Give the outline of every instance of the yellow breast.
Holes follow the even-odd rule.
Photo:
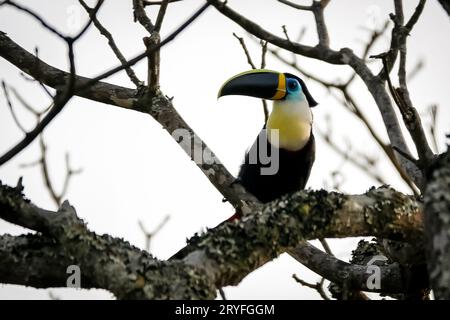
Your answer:
[[[295,109],[288,105],[274,105],[273,111],[271,113],[266,126],[268,130],[268,137],[269,141],[273,146],[292,151],[297,151],[304,147],[310,138],[311,128],[311,123],[312,119],[310,113],[309,106],[307,110],[302,110],[297,105]]]

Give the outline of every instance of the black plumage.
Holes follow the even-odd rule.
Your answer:
[[[297,151],[291,151],[283,149],[279,149],[271,146],[267,138],[267,131],[263,128],[255,142],[245,156],[245,160],[241,167],[237,178],[238,182],[244,186],[246,190],[252,194],[259,200],[264,203],[274,200],[285,194],[294,192],[301,189],[304,189],[310,175],[311,169],[315,159],[315,140],[312,131],[308,141],[304,147]],[[258,141],[265,142],[267,149],[267,153],[270,157],[274,151],[279,153],[279,162],[278,171],[272,175],[265,175],[261,174],[261,168],[270,166],[270,164],[263,164],[264,160],[258,156],[256,163],[250,164],[250,153],[258,155]]]

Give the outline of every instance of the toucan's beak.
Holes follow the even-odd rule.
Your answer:
[[[286,76],[282,73],[274,71],[262,69],[255,69],[241,73],[233,77],[224,83],[218,93],[218,98],[227,95],[242,95],[260,98],[264,99],[277,100],[283,99],[286,95]]]

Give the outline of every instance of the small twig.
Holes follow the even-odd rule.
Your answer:
[[[37,159],[39,160],[36,160],[32,162],[27,163],[23,163],[19,165],[19,168],[25,169],[26,168],[36,167],[36,166],[40,165],[41,161],[41,159]]]
[[[27,131],[26,130],[22,125],[19,120],[14,110],[14,108],[11,100],[9,94],[8,89],[6,84],[2,79],[2,86],[6,101],[11,114],[14,121],[17,126],[22,132],[26,134]]]
[[[385,184],[386,182],[381,176],[371,170],[371,168],[354,157],[350,155],[349,151],[342,148],[336,143],[331,139],[330,134],[323,132],[317,128],[316,129],[317,134],[324,139],[325,143],[331,147],[331,149],[343,158],[348,161],[356,167],[376,181],[381,184]]]
[[[148,50],[131,59],[126,63],[111,69],[75,87],[73,92],[63,92],[59,91],[54,98],[54,103],[53,107],[40,123],[32,130],[19,142],[4,154],[0,158],[0,166],[7,162],[24,149],[36,138],[64,107],[67,102],[75,95],[92,86],[98,82],[128,67],[132,66],[149,55]],[[156,46],[152,47],[150,51],[154,51],[158,50],[165,45],[173,40],[194,21],[209,7],[209,3],[206,3],[197,10],[181,25],[177,28],[168,36]],[[74,78],[70,75],[69,80]],[[68,87],[72,87],[69,84]]]
[[[164,17],[169,3],[169,0],[163,0],[160,7],[157,18],[154,28],[154,32],[160,32]]]
[[[296,9],[308,11],[313,11],[313,10],[312,6],[301,5],[294,3],[290,1],[284,0],[278,0],[278,1],[291,7]]]
[[[236,33],[233,33],[233,35],[239,42],[246,56],[248,64],[250,65],[252,69],[256,69],[256,67],[252,60],[251,56],[249,52],[245,43],[245,40],[241,37],[237,36]]]
[[[322,298],[322,299],[327,300],[331,300],[325,292],[324,287],[325,278],[322,278],[321,281],[316,283],[317,284],[312,284],[301,279],[296,275],[294,273],[292,276],[295,281],[303,286],[316,290]]]
[[[68,154],[66,153],[65,159],[66,165],[66,172],[61,192],[58,193],[55,188],[50,177],[49,163],[47,157],[47,147],[44,140],[43,134],[41,134],[39,138],[39,142],[41,157],[38,163],[41,167],[41,171],[43,176],[46,187],[49,192],[52,199],[58,208],[61,204],[63,199],[67,193],[69,184],[73,176],[82,172],[82,169],[73,169],[70,164],[70,159]]]
[[[309,6],[296,4],[290,1],[284,0],[278,0],[278,1],[291,7],[300,10],[309,11],[313,12],[315,19],[317,32],[319,40],[319,46],[329,47],[329,37],[324,17],[323,12],[325,8],[328,4],[330,0],[313,1],[312,5]],[[287,32],[284,32],[287,38],[288,40]],[[285,28],[282,29],[285,31]]]
[[[144,226],[143,222],[139,219],[138,224],[145,237],[145,247],[146,251],[150,252],[151,245],[151,241],[156,234],[159,233],[169,220],[170,219],[170,215],[166,215],[161,221],[156,228],[151,231],[148,231]]]
[[[63,40],[67,43],[73,43],[77,41],[88,29],[92,22],[91,18],[76,35],[72,37],[63,34],[53,27],[35,12],[12,1],[6,0],[1,3],[3,4],[7,4],[17,9],[26,13],[31,16],[35,19],[46,29]],[[93,10],[95,14],[97,13],[104,1],[105,0],[98,0],[96,5]]]
[[[439,153],[439,147],[437,141],[437,133],[436,129],[437,123],[438,105],[435,104],[431,106],[430,105],[431,122],[430,129],[430,133],[432,140],[433,146],[436,153]]]
[[[64,181],[62,190],[59,195],[60,199],[63,199],[67,193],[69,184],[71,180],[72,176],[82,173],[83,170],[81,168],[75,169],[73,169],[70,163],[70,154],[66,153],[65,157],[66,169],[66,173]]]
[[[421,58],[415,65],[412,69],[407,76],[407,81],[409,82],[415,78],[418,73],[422,70],[425,64],[423,60]]]
[[[166,1],[148,1],[144,0],[143,3],[144,7],[147,6],[157,5],[161,5]],[[181,1],[183,0],[169,0],[168,3],[172,3]]]
[[[261,69],[264,69],[266,66],[266,57],[267,53],[268,43],[267,41],[262,40],[260,41],[261,49]]]
[[[98,31],[108,40],[108,43],[113,52],[121,63],[123,66],[127,62],[125,58],[117,46],[113,37],[111,33],[104,27],[93,13],[93,9],[86,4],[84,0],[79,0],[79,2],[83,7],[89,15]],[[125,70],[127,74],[130,79],[138,88],[142,86],[142,82],[139,80],[131,67],[127,67]]]
[[[223,289],[224,288],[219,288],[219,290],[218,290],[220,295],[222,299],[223,300],[227,300],[225,293]]]
[[[268,43],[269,42],[261,40],[260,42],[261,46],[261,65],[260,63],[261,69],[264,69],[266,66],[266,59]],[[263,99],[262,100],[264,115],[264,119],[266,124],[267,123],[269,116],[267,101]]]
[[[412,157],[410,154],[396,146],[392,146],[392,148],[404,157],[410,161],[417,164],[418,160]]]
[[[4,2],[16,8],[29,14],[39,21],[42,25],[55,34],[61,37],[65,41],[68,48],[68,54],[70,70],[69,76],[65,88],[57,93],[53,99],[54,103],[52,108],[42,121],[37,124],[34,129],[28,132],[23,139],[3,155],[0,158],[0,165],[1,165],[8,161],[29,145],[45,128],[62,110],[75,93],[75,72],[76,72],[73,48],[73,44],[85,33],[91,24],[92,19],[89,19],[89,21],[75,37],[64,36],[55,29],[49,26],[40,16],[28,9],[14,3],[10,1]],[[96,15],[103,2],[103,0],[99,0],[93,10]]]
[[[129,60],[125,65],[121,65],[111,69],[93,78],[77,87],[76,90],[78,92],[82,91],[90,87],[101,80],[105,79],[118,72],[126,68],[134,65],[149,55],[149,50],[147,50],[140,54]],[[188,19],[172,32],[163,40],[159,44],[155,46],[150,49],[151,52],[158,50],[162,47],[171,42],[204,12],[209,6],[209,2],[207,2],[194,12]]]
[[[386,20],[386,21],[380,30],[375,30],[373,31],[369,40],[366,44],[362,54],[362,59],[364,59],[365,60],[367,58],[370,51],[370,50],[379,38],[384,34],[387,29],[389,25],[389,20]]]
[[[306,26],[303,26],[300,30],[300,31],[297,37],[296,42],[299,43],[302,41],[305,35],[307,30]]]
[[[9,89],[24,108],[35,116],[37,117],[35,118],[41,117],[51,109],[53,105],[53,103],[50,103],[46,108],[41,111],[37,110],[33,107],[19,94],[15,88],[11,87]]]
[[[327,254],[334,256],[334,255],[330,247],[329,246],[328,242],[324,238],[320,238],[319,240],[323,248]]]
[[[290,39],[287,29],[286,25],[283,25],[282,28],[284,34],[287,41],[292,42]]]
[[[39,138],[39,144],[41,155],[40,159],[38,161],[28,164],[21,165],[20,167],[25,168],[40,165],[46,187],[49,192],[52,199],[59,208],[62,199],[67,192],[69,183],[72,176],[81,172],[81,169],[75,170],[71,168],[68,154],[66,154],[66,174],[62,190],[59,194],[56,192],[49,175],[49,171],[47,157],[47,148],[44,141],[43,134],[41,133]],[[13,93],[29,112],[31,112],[36,118],[36,122],[39,123],[40,119],[44,113],[49,109],[47,108],[40,112],[36,110],[25,102],[23,98],[14,90]],[[25,129],[21,126],[14,112],[14,109],[10,100],[10,99],[6,85],[2,80],[3,91],[4,90],[7,101],[13,115],[15,121],[23,133],[27,133]]]
[[[233,33],[233,35],[239,42],[242,48],[247,59],[248,64],[250,65],[252,69],[256,69],[256,65],[255,65],[247,47],[244,38],[240,37],[235,33]],[[267,42],[265,41],[261,41],[260,43],[262,51],[261,54],[261,69],[265,68],[266,64]],[[269,115],[268,107],[267,104],[266,100],[262,99],[263,110],[264,114],[265,123],[267,122]]]
[[[37,81],[40,86],[44,91],[50,99],[54,100],[55,99],[55,95],[51,93],[47,87],[42,83],[41,78],[39,75],[36,79],[32,79],[32,81]],[[39,56],[39,51],[38,47],[35,47],[34,52],[35,50],[35,63],[34,68],[36,68],[36,70],[39,70],[39,65],[40,61]],[[25,80],[26,79],[28,78],[24,76]]]

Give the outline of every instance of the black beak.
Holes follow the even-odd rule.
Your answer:
[[[260,98],[264,99],[277,100],[283,99],[286,95],[286,77],[283,73],[262,69],[255,69],[237,75],[225,82],[219,91],[218,97],[229,95],[242,95]]]

